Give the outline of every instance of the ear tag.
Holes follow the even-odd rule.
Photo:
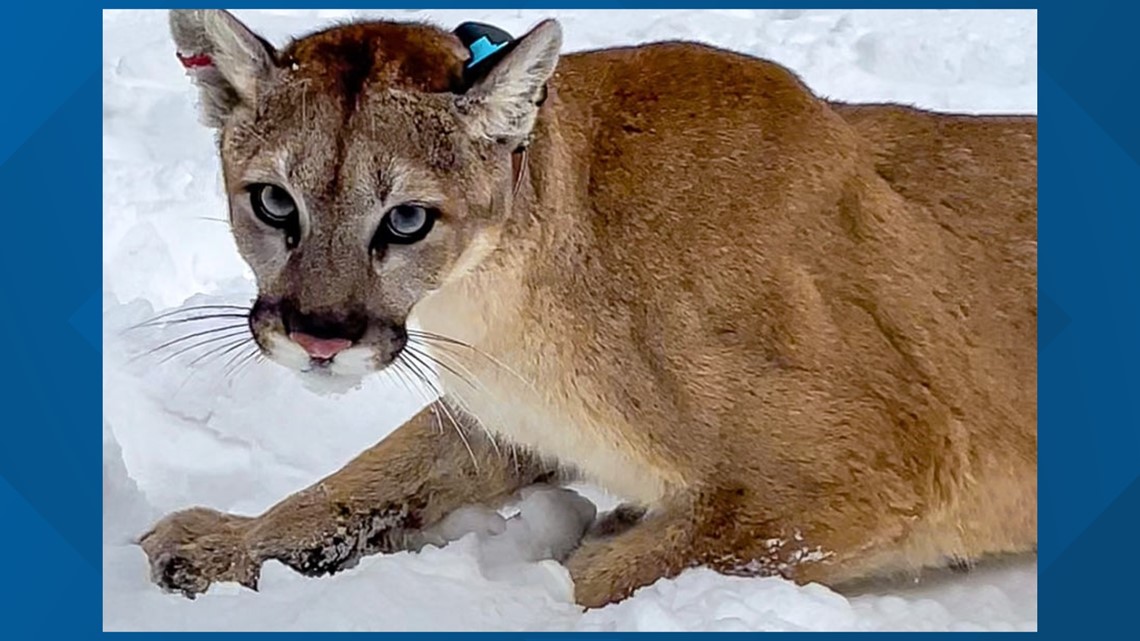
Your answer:
[[[467,63],[466,67],[473,67],[506,45],[506,43],[492,43],[488,37],[483,36],[471,44],[468,48],[472,55],[471,60]]]
[[[189,54],[185,55],[181,52],[176,52],[177,57],[186,70],[194,70],[200,68],[214,66],[211,57],[205,54]]]
[[[492,68],[497,61],[508,52],[515,42],[509,33],[491,25],[472,22],[467,22],[458,26],[453,32],[470,53],[470,57],[463,69],[465,89],[469,88]]]

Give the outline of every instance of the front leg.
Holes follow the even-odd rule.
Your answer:
[[[575,600],[585,607],[599,607],[629,597],[636,589],[676,575],[689,567],[704,566],[729,575],[756,576],[779,576],[803,584],[815,582],[831,585],[872,574],[898,561],[898,542],[904,530],[901,517],[892,514],[870,519],[863,512],[847,509],[839,511],[803,502],[803,508],[780,513],[772,512],[765,499],[741,487],[708,489],[673,498],[635,521],[638,512],[631,510],[621,522],[625,529],[594,528],[566,563],[575,585]]]
[[[262,562],[273,558],[307,575],[328,574],[353,566],[362,555],[419,548],[424,542],[420,532],[460,506],[475,503],[496,504],[550,471],[529,455],[501,452],[477,430],[467,430],[462,439],[446,417],[437,416],[434,404],[331,476],[287,498],[257,518],[239,517],[197,507],[167,516],[139,540],[152,566],[152,579],[167,590],[179,591],[190,597],[205,591],[212,582],[234,581],[255,589]]]
[[[627,598],[638,588],[650,584],[663,577],[671,577],[694,563],[697,555],[694,513],[687,505],[674,505],[647,513],[637,509],[621,507],[609,517],[603,517],[565,563],[574,583],[575,601],[586,608],[598,607]],[[611,520],[617,527],[607,527]]]

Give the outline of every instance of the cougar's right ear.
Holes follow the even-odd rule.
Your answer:
[[[463,95],[458,98],[459,111],[467,116],[472,130],[477,136],[517,144],[526,139],[534,126],[545,84],[555,71],[562,43],[562,28],[556,20],[546,19],[518,40],[515,46]]]
[[[171,10],[169,15],[170,27],[177,49],[177,56],[201,90],[201,119],[207,126],[221,128],[236,106],[255,104],[259,90],[274,74],[276,53],[273,47],[225,10],[197,10]]]

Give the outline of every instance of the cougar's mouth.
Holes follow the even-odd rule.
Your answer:
[[[341,378],[358,381],[370,373],[382,370],[394,362],[407,343],[407,333],[400,325],[375,318],[363,311],[300,311],[298,306],[288,301],[268,301],[260,298],[250,313],[250,327],[262,351],[274,361],[311,379]]]
[[[318,393],[343,393],[359,387],[365,377],[386,367],[379,359],[376,350],[366,345],[360,345],[349,347],[330,357],[314,357],[299,343],[282,333],[272,332],[257,339],[264,353],[273,361],[297,373],[305,386]]]

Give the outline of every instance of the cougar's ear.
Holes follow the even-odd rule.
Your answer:
[[[267,41],[257,35],[226,10],[171,10],[169,16],[170,27],[177,49],[178,57],[201,90],[201,115],[203,123],[219,129],[238,105],[255,105],[259,89],[271,78],[275,68],[275,50]]]
[[[562,42],[562,30],[557,20],[545,20],[519,39],[510,51],[463,95],[458,98],[459,109],[466,116],[475,135],[509,143],[521,143],[530,133],[533,127],[545,84],[555,70]]]

